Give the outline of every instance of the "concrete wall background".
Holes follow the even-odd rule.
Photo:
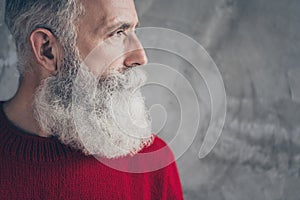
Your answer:
[[[204,125],[192,145],[182,157],[177,160],[186,199],[231,200],[245,200],[256,199],[267,200],[286,199],[290,200],[299,199],[300,169],[300,70],[299,62],[300,38],[300,0],[249,0],[140,0],[136,2],[142,26],[155,26],[173,29],[191,36],[206,48],[217,64],[224,80],[227,96],[227,117],[223,133],[215,148],[206,158],[200,160],[197,156],[201,142],[201,132],[205,129]],[[1,24],[0,29],[0,100],[9,99],[14,93],[17,86],[18,75],[15,68],[16,58],[13,41],[5,27]],[[167,124],[166,130],[176,123],[176,117]],[[150,59],[158,55],[154,52],[149,51]],[[186,76],[193,76],[187,72]]]

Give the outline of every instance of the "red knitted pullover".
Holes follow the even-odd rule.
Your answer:
[[[183,199],[182,189],[177,169],[172,152],[162,140],[156,137],[152,145],[142,150],[139,155],[147,154],[165,147],[166,150],[149,159],[140,158],[139,165],[146,165],[153,164],[158,166],[163,161],[170,160],[171,164],[155,171],[140,173],[126,172],[117,170],[102,163],[92,156],[86,156],[79,151],[74,150],[67,146],[60,143],[56,137],[44,138],[27,133],[12,124],[6,117],[0,103],[0,200],[21,199],[40,199],[44,200],[48,199],[52,199],[56,200],[61,199],[65,200],[69,199],[73,200],[80,199],[128,199],[132,200],[136,199],[140,200],[157,199]],[[113,160],[114,164],[125,167],[130,165],[132,157],[128,159],[123,158]]]

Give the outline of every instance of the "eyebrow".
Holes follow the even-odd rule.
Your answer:
[[[138,22],[135,27],[132,23],[124,22],[118,22],[118,23],[113,25],[106,28],[105,27],[105,32],[108,33],[112,32],[114,30],[122,29],[126,30],[130,28],[130,27],[134,27],[135,28],[139,27],[140,23]]]

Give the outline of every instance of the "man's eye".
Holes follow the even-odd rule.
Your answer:
[[[113,36],[119,36],[117,37],[126,36],[126,32],[124,30],[120,29],[121,30],[117,30],[114,34],[113,32]]]

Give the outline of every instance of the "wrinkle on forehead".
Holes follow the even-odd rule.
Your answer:
[[[82,0],[84,6],[86,10],[86,17],[90,20],[85,20],[85,23],[91,23],[91,25],[95,27],[95,32],[98,32],[100,28],[111,25],[117,23],[121,21],[125,21],[131,24],[133,24],[138,23],[138,19],[133,0]]]
[[[112,5],[120,8],[124,8],[128,9],[128,8],[132,9],[135,8],[134,3],[134,1],[132,0],[110,0],[110,1]]]
[[[133,28],[138,22],[138,18],[133,0],[81,0],[82,4],[85,8],[85,12],[83,16],[79,19],[78,26],[78,36],[77,40],[80,52],[83,58],[87,56],[90,51],[103,40],[104,40],[107,35],[106,29],[120,22],[124,22],[130,24]]]
[[[135,5],[133,0],[81,0],[83,5],[88,10],[92,9],[97,10],[100,12],[110,12],[114,10],[114,8],[118,9],[135,10]]]

